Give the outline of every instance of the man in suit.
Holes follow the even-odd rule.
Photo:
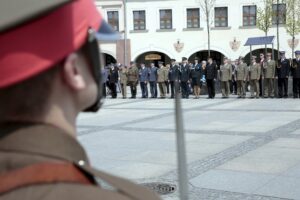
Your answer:
[[[144,63],[141,63],[141,67],[139,71],[139,77],[140,85],[142,93],[142,98],[148,98],[148,89],[147,85],[149,81],[149,70],[145,65]]]
[[[244,63],[244,58],[242,57],[240,57],[238,61],[238,63],[235,70],[235,79],[237,83],[237,90],[238,98],[244,98],[246,97],[245,84],[247,77],[247,65],[248,64]]]
[[[135,99],[136,97],[137,91],[137,87],[139,75],[139,71],[137,67],[136,68],[136,63],[132,61],[131,63],[130,61],[130,66],[128,70],[128,81],[131,91],[131,98]]]
[[[171,88],[170,86],[171,92],[171,98],[174,98],[175,96],[175,84],[179,84],[178,83],[179,73],[179,67],[176,63],[176,60],[175,59],[171,59],[171,64],[169,72],[168,77],[170,84]],[[178,86],[179,87],[178,85],[176,87]]]
[[[180,67],[180,80],[181,86],[182,98],[189,98],[189,86],[188,86],[190,78],[190,66],[188,65],[188,61],[186,57],[183,57],[182,59],[182,63]]]
[[[150,88],[151,98],[157,98],[157,71],[158,69],[153,62],[152,64],[151,62],[149,72],[149,76]]]
[[[278,79],[278,98],[287,98],[288,96],[288,81],[290,70],[290,64],[289,60],[285,58],[285,51],[281,51],[280,53],[280,57],[281,57],[278,61],[278,63],[276,69],[276,79]]]
[[[110,69],[109,72],[109,77],[108,75],[109,82],[109,86],[111,90],[112,99],[113,98],[117,98],[117,92],[116,88],[118,83],[119,77],[118,71],[119,71],[117,67],[113,64],[112,64]]]
[[[300,98],[300,51],[298,50],[299,51],[295,51],[296,58],[293,61],[293,62],[291,70],[293,78],[293,97],[296,98]]]
[[[276,64],[274,60],[272,60],[272,55],[271,53],[267,53],[267,59],[263,67],[264,71],[263,69],[264,75],[263,74],[264,82],[264,98],[274,98],[274,84],[275,72]]]
[[[168,79],[168,72],[167,68],[162,64],[164,63],[160,61],[158,62],[159,66],[159,67],[157,71],[157,80],[159,87],[160,93],[160,97],[162,98],[166,98],[166,94],[167,90],[166,86],[166,82]]]
[[[207,66],[206,67],[204,72],[207,84],[208,96],[208,98],[212,99],[215,98],[215,82],[217,78],[217,66],[215,62],[213,62],[212,58],[208,58]]]
[[[260,53],[260,63],[259,61],[261,68],[261,72],[259,82],[259,96],[262,97],[264,96],[264,91],[263,82],[264,84],[263,79],[264,79],[263,76],[264,67],[266,63],[266,59],[264,54],[262,53]]]
[[[259,98],[259,82],[258,82],[260,78],[261,70],[261,65],[256,62],[256,56],[252,56],[251,64],[250,65],[248,71],[248,78],[250,83],[250,87],[251,97],[249,98]],[[254,94],[255,92],[255,96]]]
[[[221,88],[222,92],[222,98],[229,98],[229,94],[230,90],[229,80],[231,80],[232,72],[232,65],[228,63],[228,58],[225,57],[224,60],[224,64],[222,65],[221,66],[219,71],[220,75]]]

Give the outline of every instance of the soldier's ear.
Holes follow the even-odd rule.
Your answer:
[[[85,84],[84,78],[79,68],[80,67],[79,64],[80,63],[79,59],[79,55],[77,53],[73,53],[69,55],[66,58],[63,66],[62,75],[66,85],[73,90],[78,91],[84,89],[86,86],[86,82]]]

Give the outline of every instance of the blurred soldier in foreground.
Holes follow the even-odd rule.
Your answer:
[[[224,63],[225,64],[221,65],[219,73],[220,73],[220,78],[222,94],[222,98],[228,98],[229,96],[230,89],[229,80],[231,80],[232,72],[232,65],[228,63],[228,58],[225,57],[224,59]]]
[[[179,66],[175,63],[176,61],[175,59],[171,59],[171,64],[168,77],[169,78],[171,93],[171,98],[174,98],[175,96],[175,83],[179,82],[178,81],[179,75]]]
[[[275,74],[276,74],[276,79],[278,79],[278,98],[287,98],[288,96],[288,81],[290,70],[290,64],[289,60],[285,58],[285,52],[283,51],[280,52],[280,57],[281,57],[278,61]]]
[[[128,75],[128,81],[131,91],[131,98],[135,99],[136,97],[137,91],[137,87],[139,76],[139,71],[137,67],[136,66],[135,62],[130,62],[130,66],[128,70],[127,77]]]
[[[251,97],[249,98],[259,98],[259,82],[258,82],[260,78],[261,70],[261,66],[256,61],[256,56],[252,56],[252,60],[250,65],[249,68],[249,77],[250,87]],[[255,91],[255,96],[254,94]]]
[[[243,57],[240,57],[237,65],[235,71],[235,78],[237,85],[237,90],[238,98],[245,98],[246,96],[245,84],[247,76],[248,71],[247,69],[247,65],[244,61]]]
[[[163,66],[163,62],[159,62],[158,65],[159,63],[159,68],[157,72],[157,80],[160,92],[160,97],[162,98],[166,98],[166,82],[168,79],[168,72],[166,68],[166,67]]]
[[[208,98],[213,99],[215,96],[215,83],[217,76],[217,67],[215,62],[213,62],[212,58],[208,58],[208,62],[204,72],[207,84]]]
[[[268,98],[269,97],[274,98],[274,84],[275,72],[276,64],[274,60],[272,60],[272,55],[271,53],[267,53],[267,59],[264,65],[263,64],[263,69],[264,75],[263,73],[264,83],[264,98]]]
[[[71,1],[67,0],[45,0],[41,1],[25,0],[2,0],[0,4],[0,45],[0,136],[0,200],[12,199],[33,200],[41,199],[72,200],[92,199],[137,200],[155,200],[159,199],[154,193],[124,179],[118,178],[90,167],[89,160],[83,148],[76,139],[76,120],[81,110],[95,112],[100,108],[102,92],[101,81],[102,77],[99,59],[99,47],[97,38],[111,40],[116,39],[112,33],[112,29],[103,20],[95,6],[94,1],[88,0]],[[97,185],[96,178],[111,185],[113,189],[106,189]]]
[[[300,98],[300,51],[295,51],[296,58],[293,61],[292,70],[291,68],[293,79],[293,97],[296,98]]]
[[[125,66],[121,66],[120,70],[119,71],[119,78],[121,85],[121,92],[124,100],[125,99],[127,98],[127,73],[128,73],[127,71],[127,67]]]

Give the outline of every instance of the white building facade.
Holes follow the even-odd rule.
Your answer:
[[[159,60],[168,63],[170,58],[174,58],[179,62],[183,56],[192,61],[196,56],[204,60],[207,58],[208,43],[207,40],[208,37],[205,17],[198,0],[115,0],[105,1],[101,0],[102,1],[95,1],[105,19],[109,21],[116,29],[122,33],[123,40],[118,42],[101,44],[101,49],[111,59],[106,61],[115,60],[122,63],[126,61],[126,65],[131,60],[139,62],[155,62]],[[212,13],[211,34],[211,43],[210,48],[212,51],[211,56],[220,63],[224,56],[234,60],[240,56],[249,57],[250,50],[249,46],[243,46],[249,37],[258,37],[266,35],[256,27],[256,21],[257,9],[264,6],[261,0],[216,0]],[[286,51],[287,57],[292,57],[292,50],[289,43],[290,37],[284,28],[284,24],[280,24],[279,28],[280,42],[280,50]],[[264,46],[252,46],[253,53],[263,52]],[[269,30],[268,35],[276,36],[276,24]],[[275,53],[277,49],[276,37],[275,36],[274,44]],[[300,35],[296,35],[296,41],[300,39]],[[284,18],[284,12],[280,17]],[[124,38],[128,38],[125,43]],[[296,44],[296,49],[300,46]],[[123,59],[126,54],[127,59]],[[267,47],[272,48],[271,44]]]

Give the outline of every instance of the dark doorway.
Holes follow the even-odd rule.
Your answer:
[[[257,49],[253,51],[252,50],[252,55],[257,57],[257,61],[259,62],[259,57],[260,53],[266,54],[265,53],[265,48],[260,48],[262,49]],[[245,61],[249,66],[250,62],[250,51],[244,58]],[[274,51],[274,60],[278,60],[278,52],[275,48]],[[267,48],[267,52],[270,53],[272,53],[272,49],[271,48]]]
[[[116,59],[112,56],[108,54],[104,53],[103,52],[103,57],[105,66],[110,65],[108,64],[116,63]]]
[[[134,61],[139,65],[141,63],[145,63],[147,67],[148,66],[153,62],[155,63],[155,66],[158,66],[158,63],[159,61],[164,62],[164,65],[169,64],[171,59],[169,56],[163,53],[155,51],[152,52],[148,52],[144,53],[137,57],[138,58]]]
[[[197,57],[201,60],[198,62],[201,62],[203,60],[207,61],[208,55],[208,51],[206,50],[204,51],[200,51],[195,53],[189,57],[189,62],[194,62],[195,57]],[[211,49],[211,54],[210,54],[212,58],[217,64],[219,67],[223,61],[224,55],[221,53],[217,51],[212,51]]]

